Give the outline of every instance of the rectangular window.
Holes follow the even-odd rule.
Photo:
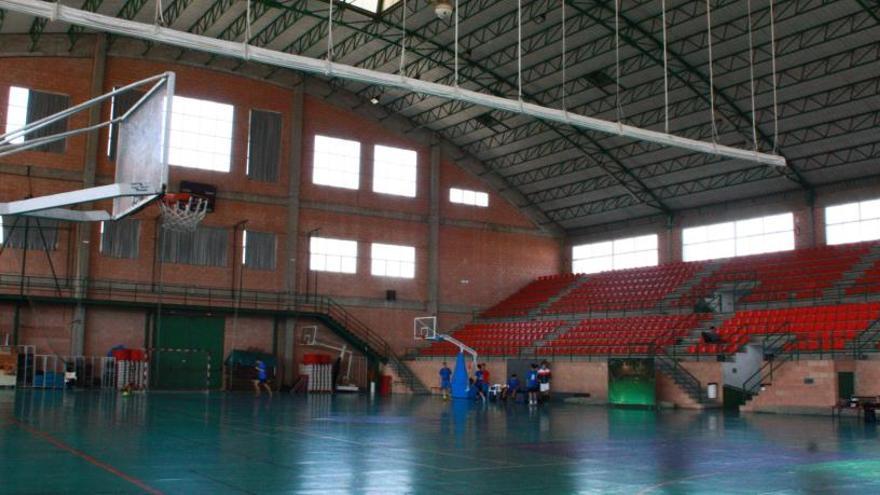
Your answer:
[[[8,248],[19,249],[38,250],[48,249],[55,250],[57,246],[60,224],[57,220],[32,217],[20,216],[18,217],[0,217],[0,245],[4,245]]]
[[[404,278],[414,278],[415,274],[415,248],[411,246],[394,245],[378,243],[373,243],[371,247],[371,274],[377,276],[395,277]]]
[[[170,165],[224,172],[229,172],[231,165],[231,155],[234,107],[227,104],[174,95],[169,150],[169,161]]]
[[[12,86],[10,89],[7,109],[6,128],[7,133],[23,128],[27,124],[34,122],[62,111],[68,108],[70,104],[70,96],[43,92]],[[13,139],[9,142],[18,144],[67,131],[67,117],[29,133],[27,136]],[[63,139],[32,148],[33,151],[64,153],[67,141]]]
[[[572,272],[577,273],[595,273],[604,271],[658,265],[658,259],[657,234],[626,238],[609,241],[574,246],[572,250]]]
[[[246,171],[247,175],[250,179],[265,182],[274,182],[278,180],[281,142],[282,118],[281,113],[259,110],[252,110],[250,117],[247,164]]]
[[[794,249],[794,238],[793,215],[789,213],[781,214],[683,229],[683,261],[693,261],[741,256],[790,250]]]
[[[323,271],[355,274],[357,270],[357,241],[317,237],[312,237],[310,243],[310,269],[316,271]]]
[[[880,239],[880,200],[871,200],[828,207],[825,209],[826,243],[831,245],[865,241]]]
[[[245,230],[244,229],[242,241],[242,262],[245,267],[256,270],[275,270],[275,264],[276,240],[275,234]]]
[[[374,148],[373,192],[383,193],[411,197],[416,197],[417,161],[417,155],[415,151],[377,145]]]
[[[111,101],[111,116],[114,120],[126,114],[145,94],[143,91],[132,90],[115,95]],[[114,124],[109,127],[109,134],[107,154],[110,159],[115,161],[117,152],[118,142],[118,124]]]
[[[313,183],[317,184],[350,189],[359,189],[360,153],[360,142],[316,135],[313,162]]]
[[[450,202],[474,206],[484,207],[488,207],[489,201],[488,193],[455,188],[450,188]]]
[[[100,232],[101,236],[100,251],[104,255],[117,258],[126,258],[133,259],[138,257],[139,253],[139,232],[140,224],[139,220],[126,218],[115,221],[106,221],[100,223]]]
[[[168,230],[161,230],[161,245],[160,254],[162,262],[207,266],[213,266],[222,267],[227,265],[228,237],[228,229],[199,226],[195,232],[180,232]]]

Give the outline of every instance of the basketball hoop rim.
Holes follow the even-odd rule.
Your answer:
[[[179,202],[186,202],[191,199],[204,200],[208,199],[204,196],[192,193],[178,192],[176,193],[165,193],[160,197],[160,201],[164,203],[169,205],[173,205]]]

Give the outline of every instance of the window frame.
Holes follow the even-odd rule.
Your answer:
[[[359,190],[361,181],[362,149],[362,145],[360,141],[320,134],[315,134],[313,141],[312,164],[312,184],[314,185],[338,188],[348,190]],[[321,167],[319,170],[319,157],[324,158],[333,154],[329,151],[325,151],[319,148],[319,141],[330,140],[325,144],[331,149],[333,149],[333,142],[341,146],[344,143],[356,146],[356,155],[341,154],[335,156],[339,156],[353,159],[353,163],[343,164],[343,168],[335,168]],[[353,177],[355,180],[344,183],[335,182],[331,179],[323,177],[326,176],[331,177],[336,174],[344,174]]]
[[[168,165],[177,167],[194,169],[208,172],[231,173],[233,164],[233,154],[235,135],[235,105],[202,98],[179,95],[173,95],[171,126],[169,134]],[[229,111],[229,121],[213,118],[203,115],[191,115],[180,109],[188,102],[203,104],[207,103],[216,108],[227,107]],[[204,145],[210,141],[215,145],[221,141],[228,144],[228,149],[226,153],[217,153],[215,146],[209,149],[197,149],[187,146],[181,146],[181,143],[190,143],[196,136],[204,137],[204,141],[199,141],[200,145]],[[223,133],[204,134],[198,130],[209,127],[206,121],[228,123],[228,136]],[[212,157],[225,156],[226,160],[226,168],[193,164],[190,160],[201,162],[205,155]],[[181,160],[182,155],[187,158]]]
[[[688,262],[730,258],[788,251],[795,249],[794,224],[794,216],[792,212],[778,213],[686,228],[682,229],[682,260]],[[788,236],[780,245],[784,246],[780,249],[775,248],[768,250],[751,248],[750,246],[764,246],[773,238],[781,239],[783,235]],[[786,228],[768,230],[766,222],[781,218],[786,217]],[[754,227],[761,221],[761,228],[760,232]],[[688,241],[690,236],[694,236],[698,240]],[[739,232],[749,232],[751,228],[753,232],[741,234]],[[695,252],[703,254],[688,255]]]
[[[875,198],[860,201],[831,205],[824,207],[825,241],[827,245],[838,245],[872,241],[880,239],[880,198]],[[853,219],[846,219],[829,223],[829,210],[848,208],[856,208],[857,216]],[[833,239],[832,231],[839,227],[843,230],[855,228],[857,235],[850,234],[839,241]],[[869,207],[873,207],[874,213],[866,212]],[[872,227],[873,233],[867,230]]]
[[[416,250],[415,246],[392,244],[377,242],[371,242],[370,260],[371,264],[370,272],[372,276],[388,278],[410,279],[414,279],[416,275]],[[377,248],[389,251],[407,251],[406,260],[402,257],[394,258],[377,257]],[[389,267],[397,267],[390,270]],[[381,270],[377,269],[381,266]]]
[[[478,207],[481,208],[489,208],[489,196],[488,192],[453,187],[449,187],[449,202],[453,204]],[[482,197],[486,201],[479,201]],[[468,199],[469,195],[472,199]]]
[[[359,242],[355,240],[327,237],[312,236],[309,238],[308,249],[309,271],[314,271],[345,274],[357,274]],[[325,243],[330,246],[335,245],[338,247],[348,246],[353,248],[353,253],[329,252],[330,251],[343,251],[340,249],[336,249],[323,251],[316,251],[316,242],[319,246]],[[319,267],[317,267],[315,262],[318,257],[323,257]],[[334,266],[338,266],[338,268],[332,269],[327,267],[331,266],[331,261]]]
[[[418,172],[419,156],[416,150],[380,144],[374,144],[373,149],[373,162],[372,189],[374,193],[415,199],[418,195]],[[388,153],[412,155],[413,163],[403,163],[392,160],[385,160],[381,161],[377,158],[386,151],[379,152],[386,149]],[[393,184],[404,184],[408,186],[404,192],[402,188],[395,190]],[[399,177],[410,173],[411,166],[411,181],[408,176],[404,180]],[[411,185],[411,195],[409,187]]]
[[[572,259],[572,273],[578,273],[591,274],[635,268],[659,266],[659,236],[654,233],[636,236],[624,237],[610,240],[572,245],[571,253]],[[646,263],[637,262],[631,263],[626,260],[635,259],[646,254],[652,259]],[[586,268],[592,260],[599,269]],[[646,248],[640,243],[651,242],[653,246]],[[631,243],[631,247],[626,246]]]

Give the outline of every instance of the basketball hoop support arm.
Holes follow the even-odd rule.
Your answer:
[[[477,351],[455,338],[450,335],[446,334],[437,334],[436,337],[437,340],[442,340],[447,341],[459,347],[461,353],[465,352],[471,355],[473,360],[475,370],[477,366],[477,360],[478,356]]]
[[[9,215],[24,215],[51,218],[72,221],[107,221],[116,219],[109,212],[101,210],[81,211],[62,208],[66,206],[121,197],[138,196],[152,196],[151,200],[158,196],[157,192],[152,190],[140,183],[117,183],[108,185],[38,197],[4,203],[0,203],[0,216]],[[147,204],[148,200],[142,203]]]
[[[77,135],[95,131],[112,125],[125,126],[136,110],[164,89],[173,95],[174,73],[166,72],[126,85],[56,113],[27,124],[20,128],[0,134],[0,157],[34,148]],[[141,176],[127,177],[121,176],[117,165],[116,183],[9,202],[0,202],[0,215],[21,215],[84,222],[116,220],[135,211],[164,193],[167,180],[167,170],[161,185],[143,181]],[[128,92],[144,86],[150,86],[134,105],[122,115],[88,127],[75,129],[51,135],[30,139],[25,138],[36,131],[111,99],[120,94]],[[117,198],[139,198],[133,205],[124,211],[116,211],[114,200],[114,214],[101,210],[71,210],[70,206]],[[166,133],[170,117],[170,101],[164,101],[164,129]],[[167,169],[167,151],[161,159]]]

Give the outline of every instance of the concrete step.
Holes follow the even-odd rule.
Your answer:
[[[556,294],[552,296],[529,312],[529,318],[543,314],[545,310],[570,293],[581,286],[589,280],[589,276],[577,277],[573,282]]]
[[[842,275],[838,281],[823,291],[823,298],[841,298],[847,289],[851,287],[870,269],[880,260],[880,245],[872,245],[869,250],[859,261],[855,263],[845,272]]]
[[[711,275],[722,265],[711,261],[706,263],[702,269],[693,277],[687,280],[665,296],[660,303],[661,308],[677,307],[678,301],[686,294],[690,292],[692,288]]]

